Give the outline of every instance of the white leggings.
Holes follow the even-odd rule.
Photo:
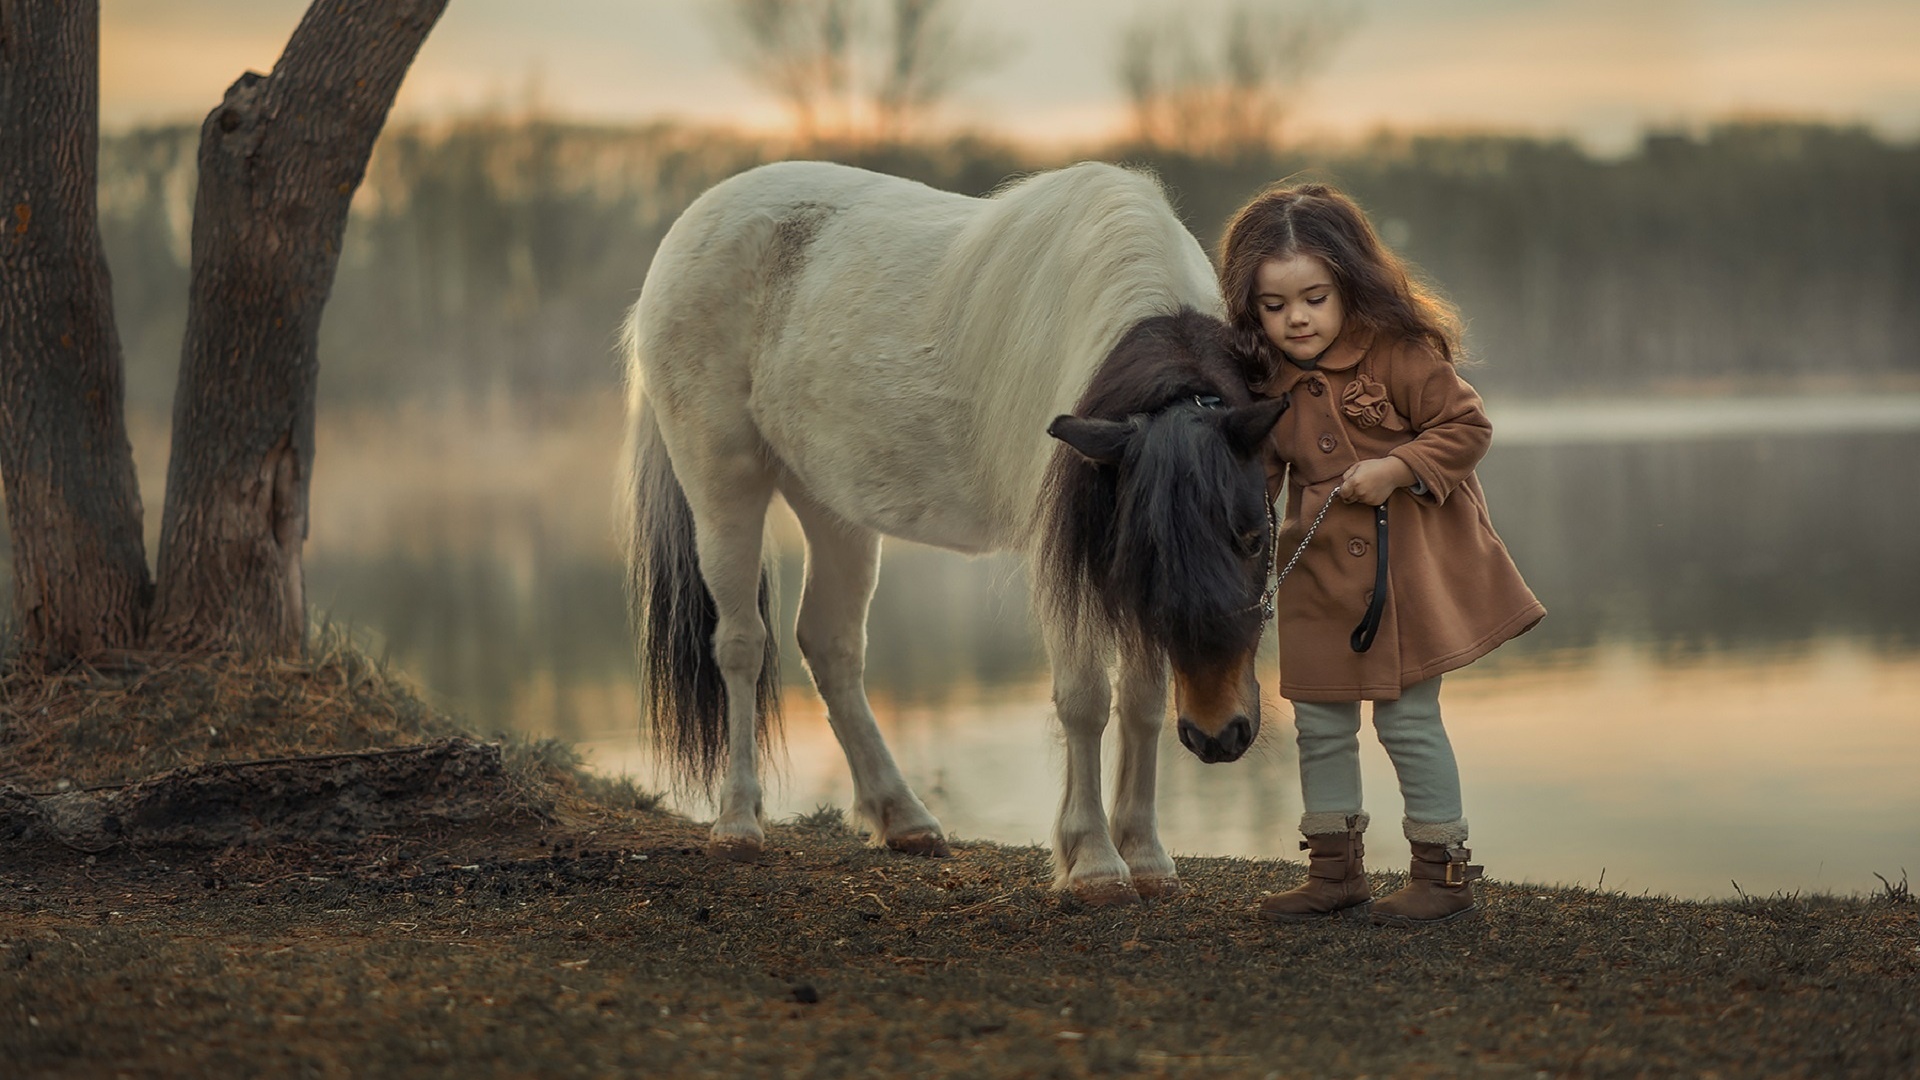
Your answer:
[[[1442,721],[1438,702],[1441,680],[1438,676],[1405,688],[1399,700],[1374,702],[1373,725],[1396,770],[1410,833],[1415,824],[1464,824],[1458,766]],[[1358,815],[1363,809],[1358,737],[1361,721],[1360,702],[1313,703],[1293,701],[1305,819],[1326,820],[1328,815]]]

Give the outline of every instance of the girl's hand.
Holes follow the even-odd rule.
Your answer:
[[[1412,485],[1416,478],[1410,466],[1396,456],[1360,461],[1346,470],[1341,481],[1341,498],[1348,503],[1362,503],[1372,506],[1382,505],[1396,489]]]

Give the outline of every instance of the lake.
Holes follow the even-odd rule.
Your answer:
[[[1461,765],[1476,858],[1497,878],[1700,897],[1804,891],[1867,892],[1920,866],[1920,483],[1920,395],[1492,405],[1497,444],[1480,470],[1497,526],[1550,615],[1539,628],[1448,680],[1442,701]],[[532,419],[514,410],[322,418],[306,571],[315,615],[348,627],[477,728],[560,736],[582,744],[596,767],[665,787],[638,729],[631,649],[608,513],[621,420],[609,402]],[[1060,749],[1018,563],[890,543],[872,616],[869,673],[876,711],[909,780],[954,837],[1045,844],[1059,795]],[[1164,736],[1161,825],[1174,853],[1295,858],[1300,805],[1290,724],[1269,688],[1269,717],[1257,746],[1240,763],[1204,766]],[[850,782],[785,626],[788,748],[767,793],[774,818],[850,802]],[[1404,866],[1399,797],[1383,751],[1362,735],[1375,864]],[[136,425],[141,472],[157,519],[165,424]],[[781,524],[785,608],[797,601],[800,558],[792,526]],[[696,818],[712,813],[697,797],[675,801]]]

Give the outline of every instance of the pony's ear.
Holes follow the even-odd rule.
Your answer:
[[[1135,432],[1135,426],[1128,422],[1062,415],[1056,418],[1046,430],[1049,435],[1064,442],[1090,461],[1099,464],[1117,464],[1124,455],[1127,444]]]
[[[1290,403],[1285,396],[1263,399],[1227,410],[1221,420],[1221,428],[1233,451],[1240,457],[1253,457]]]

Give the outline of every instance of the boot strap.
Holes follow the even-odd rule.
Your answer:
[[[1447,858],[1446,862],[1431,862],[1416,858],[1410,863],[1409,878],[1437,882],[1448,887],[1463,887],[1483,876],[1483,866],[1469,864],[1470,850],[1462,846],[1446,850]]]
[[[1337,834],[1346,841],[1344,851],[1337,855],[1315,858],[1310,854],[1308,861],[1308,877],[1330,881],[1347,881],[1354,877],[1354,866],[1364,860],[1364,848],[1360,832]],[[1301,850],[1311,852],[1312,844],[1303,840],[1299,846]]]
[[[1308,878],[1339,882],[1352,880],[1358,876],[1356,870],[1358,859],[1308,859]]]

